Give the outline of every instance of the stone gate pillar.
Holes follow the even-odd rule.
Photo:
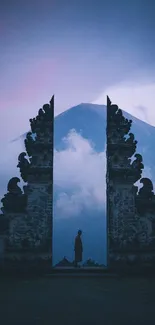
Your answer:
[[[132,258],[134,246],[134,241],[137,224],[137,218],[135,200],[137,188],[134,184],[138,179],[140,179],[143,167],[141,155],[136,154],[134,162],[131,162],[131,158],[135,152],[136,148],[136,142],[132,133],[129,133],[131,127],[132,121],[125,118],[117,105],[112,105],[110,100],[107,96],[107,173],[106,177],[107,189],[107,213],[108,235],[108,266],[110,267],[127,263]]]
[[[49,104],[45,104],[38,112],[37,116],[30,120],[31,131],[27,133],[25,141],[25,151],[20,154],[18,158],[18,164],[17,166],[20,170],[21,177],[25,183],[23,190],[17,185],[21,180],[16,177],[11,178],[7,187],[7,193],[1,201],[3,205],[2,208],[2,213],[0,220],[0,229],[4,218],[4,229],[0,239],[3,239],[3,258],[4,266],[11,270],[14,265],[17,269],[21,268],[25,270],[27,267],[31,270],[34,266],[37,270],[52,267],[52,248],[53,214],[53,154],[54,114],[54,95]]]
[[[49,104],[45,104],[42,109],[40,109],[37,117],[30,120],[31,128],[31,135],[29,132],[25,141],[26,148],[30,160],[30,164],[27,173],[27,179],[28,185],[26,189],[27,195],[27,213],[30,224],[29,244],[32,249],[32,257],[41,261],[47,262],[48,264],[52,266],[52,243],[53,221],[53,144],[54,122],[54,95]]]

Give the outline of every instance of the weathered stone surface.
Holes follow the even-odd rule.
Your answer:
[[[27,183],[23,188],[23,192],[17,184],[21,180],[16,177],[11,179],[8,184],[8,192],[1,201],[3,204],[2,210],[3,214],[3,218],[0,219],[0,227],[2,230],[2,221],[6,220],[6,224],[0,235],[0,253],[6,265],[11,265],[15,263],[32,266],[37,264],[41,265],[52,266],[52,225],[53,176],[53,135],[54,113],[54,98],[53,96],[49,104],[43,105],[43,108],[39,110],[37,117],[30,120],[31,128],[31,132],[28,132],[25,143],[26,152],[22,152],[18,158],[18,165],[23,181]]]
[[[3,203],[2,212],[5,214],[12,212],[19,213],[21,213],[25,211],[27,203],[27,198],[25,194],[23,194],[21,188],[16,184],[20,182],[20,179],[16,177],[14,177],[9,181],[7,189],[8,190],[7,194],[5,194],[1,201]]]
[[[125,118],[117,105],[112,105],[109,98],[107,98],[107,174],[106,178],[107,182],[107,207],[108,229],[108,251],[109,265],[142,264],[150,263],[153,265],[155,262],[155,195],[154,195],[152,182],[147,178],[141,178],[143,168],[144,168],[142,156],[136,152],[136,146],[137,142],[134,138],[133,134],[129,133],[132,125],[132,121]],[[134,184],[139,180],[144,185],[138,192],[138,187]],[[134,157],[133,163],[130,160]]]
[[[17,166],[20,170],[21,176],[26,185],[22,189],[17,185],[21,180],[14,176],[8,183],[8,191],[2,200],[3,205],[2,210],[3,214],[0,217],[0,263],[8,267],[15,265],[23,265],[24,268],[35,266],[36,267],[48,267],[52,265],[52,244],[53,170],[53,134],[54,112],[54,96],[49,104],[45,104],[39,111],[37,117],[30,120],[31,128],[31,132],[28,132],[25,142],[26,152],[22,152],[19,156]],[[142,178],[142,171],[144,167],[142,156],[136,152],[136,148],[137,142],[134,137],[134,134],[130,132],[132,121],[125,118],[117,105],[112,105],[108,97],[107,102],[107,173],[106,177],[107,185],[107,205],[108,227],[108,252],[109,266],[116,266],[123,267],[129,265],[142,266],[155,265],[155,197],[151,180],[147,178]],[[143,187],[139,190],[135,183],[139,180]]]

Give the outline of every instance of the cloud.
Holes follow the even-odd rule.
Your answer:
[[[71,130],[67,137],[63,139],[66,149],[61,151],[54,151],[54,183],[55,189],[58,189],[58,194],[56,198],[55,208],[59,216],[67,217],[76,216],[84,210],[82,209],[92,210],[103,209],[105,204],[105,183],[106,161],[106,157],[105,152],[97,153],[95,151],[92,143],[85,139],[79,134],[78,134],[73,130]],[[0,162],[0,177],[1,181],[0,190],[1,199],[6,192],[9,179],[15,176],[19,176],[19,169],[16,167],[18,162],[18,155],[23,151],[25,151],[22,139],[6,144],[1,152],[3,152]]]
[[[130,82],[126,83],[124,82],[108,88],[99,97],[99,98],[92,103],[97,104],[106,104],[106,96],[108,95],[112,101],[112,102],[116,104],[122,109],[126,111],[136,117],[154,126],[155,126],[155,112],[154,108],[155,98],[155,82],[151,82],[151,83],[145,81],[145,82],[140,81],[138,82]]]
[[[67,216],[69,217],[75,215],[75,216],[82,212],[84,208],[90,210],[104,209],[106,196],[105,187],[106,159],[105,151],[100,153],[96,153],[93,147],[92,143],[85,139],[79,134],[78,135],[73,129],[64,140],[66,144],[66,149],[61,151],[55,151],[54,164],[54,184],[60,189],[60,193],[57,198],[55,207],[59,210],[59,215]]]
[[[92,142],[87,140],[73,130],[71,130],[66,138],[62,139],[65,144],[65,150],[54,150],[54,185],[55,199],[54,212],[56,219],[77,217],[85,211],[87,211],[91,216],[91,211],[95,216],[95,212],[105,211],[106,201],[106,155],[105,151],[98,153],[95,150]],[[7,184],[10,178],[17,176],[19,177],[19,171],[17,167],[18,159],[18,155],[25,150],[23,140],[21,138],[17,141],[9,143],[2,148],[0,145],[0,149],[3,154],[0,161],[0,177],[1,181],[0,186],[0,198],[3,197],[7,190]],[[149,177],[153,182],[155,189],[155,178],[149,166],[145,166],[142,177]],[[140,188],[143,185],[138,182],[137,184]]]
[[[106,155],[105,151],[98,153],[94,151],[93,143],[84,138],[73,130],[71,130],[67,137],[63,139],[66,145],[65,150],[59,151],[55,150],[54,163],[54,184],[59,190],[59,194],[57,197],[54,208],[58,218],[68,218],[80,215],[83,210],[88,211],[105,211],[106,203]],[[147,177],[151,179],[155,188],[155,178],[149,166],[145,166],[141,177]],[[139,189],[142,185],[139,181],[134,185],[138,185]]]

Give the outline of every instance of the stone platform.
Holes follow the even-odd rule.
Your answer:
[[[119,278],[89,277],[39,277],[35,279],[31,278],[17,279],[0,278],[0,324],[9,325],[52,325],[96,325],[112,325],[116,324],[123,325],[155,325],[155,310],[154,305],[155,279],[145,278]]]
[[[108,268],[104,267],[82,267],[78,268],[72,267],[53,267],[50,272],[46,274],[46,276],[51,277],[113,277],[118,276],[116,273],[112,272],[109,271]]]

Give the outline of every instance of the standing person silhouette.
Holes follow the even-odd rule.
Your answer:
[[[83,247],[81,238],[82,232],[83,231],[79,230],[77,235],[75,239],[74,252],[75,250],[75,267],[78,267],[78,263],[82,261],[82,257]]]

